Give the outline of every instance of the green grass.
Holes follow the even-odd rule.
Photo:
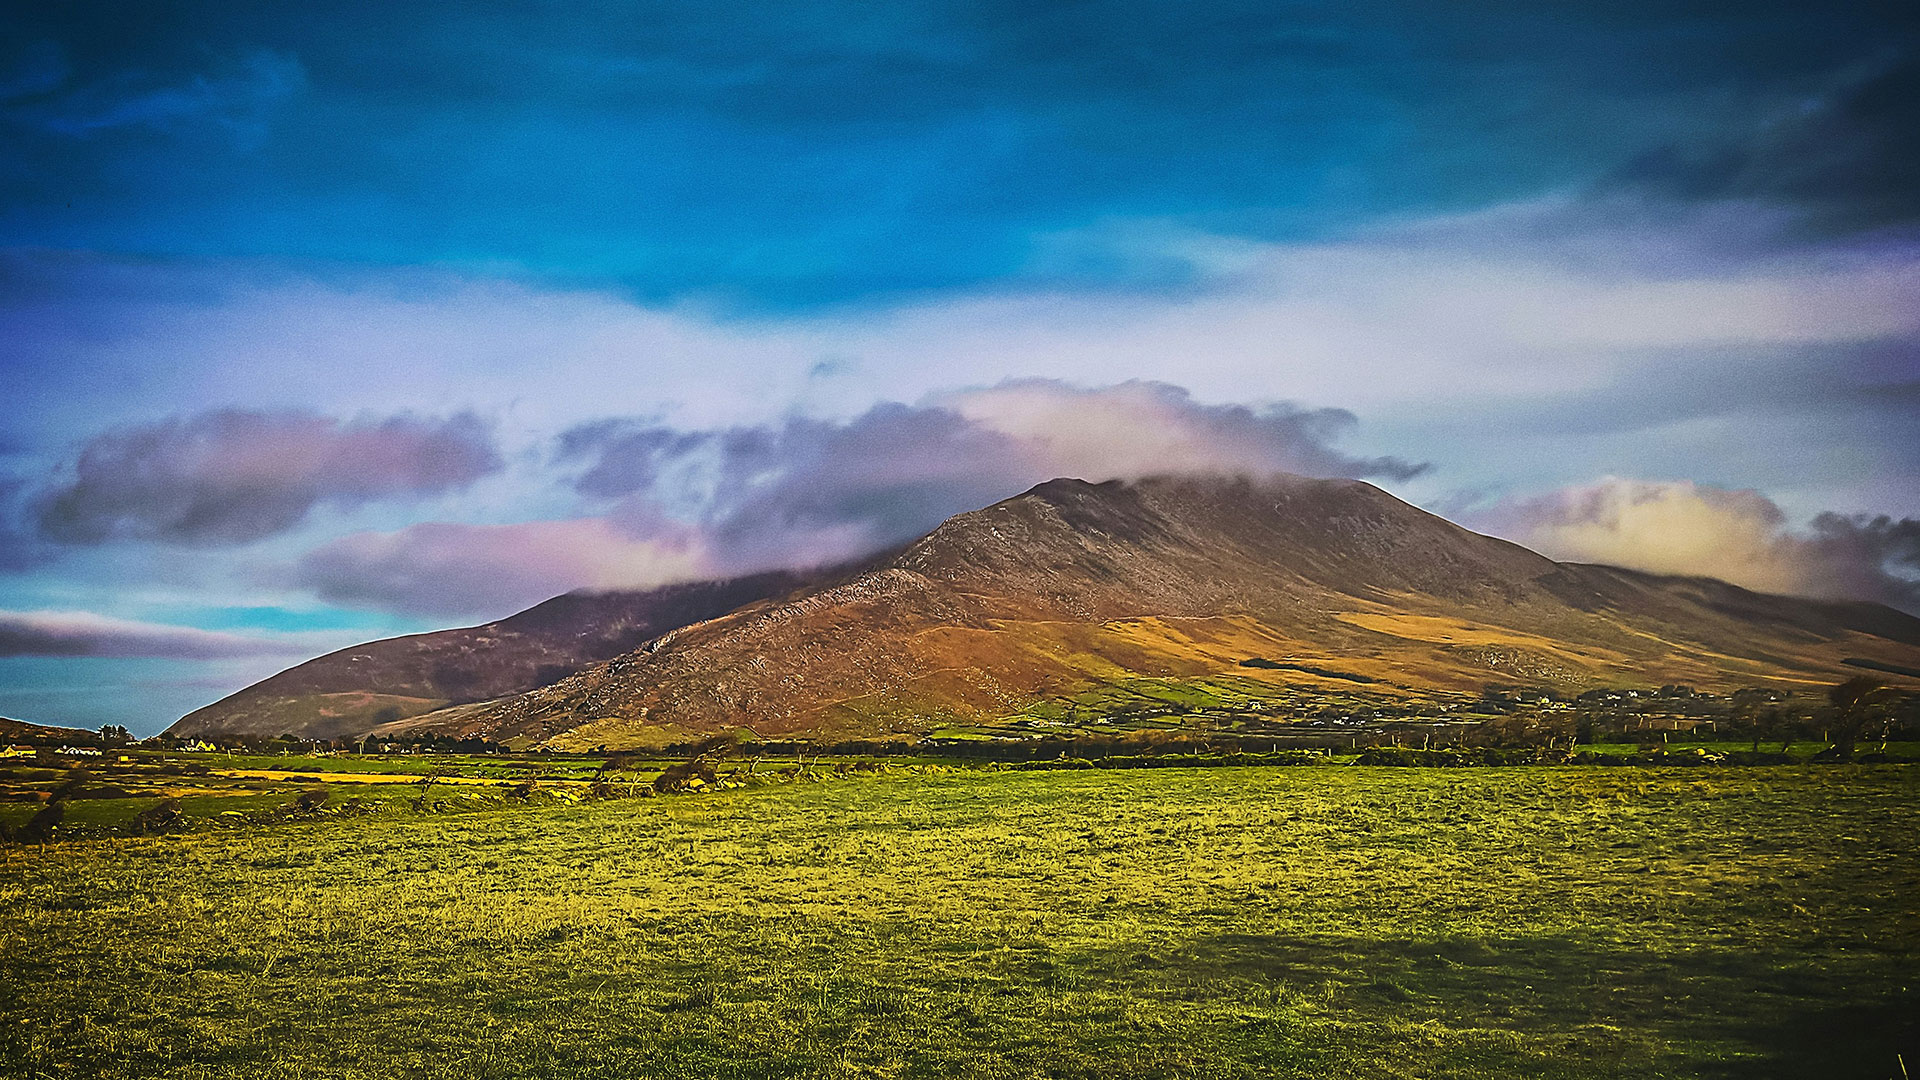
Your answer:
[[[920,772],[671,798],[435,816],[401,813],[0,851],[0,1073],[11,1076],[432,1077],[1551,1077],[1898,1076],[1897,1051],[1914,1064],[1920,941],[1920,768],[1748,769],[1231,769],[1110,772]]]
[[[1698,750],[1712,755],[1753,750],[1752,742],[1739,740],[1701,740],[1683,737],[1662,743],[1656,735],[1649,744],[1662,748],[1671,754]],[[1882,754],[1895,762],[1920,762],[1920,742],[1895,740],[1883,744],[1876,739],[1860,743],[1856,752],[1861,755]],[[1829,748],[1824,741],[1801,740],[1787,745],[1777,741],[1762,741],[1757,749],[1766,753],[1785,753],[1797,762],[1804,763]],[[1641,744],[1632,742],[1600,742],[1580,745],[1578,750],[1617,756],[1631,756],[1640,753]]]
[[[364,773],[368,772],[425,776],[439,771],[464,776],[502,777],[524,775],[532,768],[552,777],[585,777],[598,768],[602,760],[565,757],[548,761],[537,758],[447,754],[313,756],[304,754],[272,755],[229,754],[222,752],[186,752],[170,751],[141,753],[142,760],[164,760],[204,765],[212,769],[279,770],[306,773]]]

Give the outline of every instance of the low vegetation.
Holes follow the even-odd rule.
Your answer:
[[[1916,1060],[1914,978],[1920,948],[1920,769],[1893,764],[1701,769],[1308,767],[1055,771],[919,766],[809,772],[818,783],[775,783],[671,797],[565,801],[535,795],[462,814],[394,804],[376,813],[328,814],[341,798],[242,827],[0,848],[0,1058],[11,1075],[129,1077],[1237,1077],[1549,1077],[1896,1076]],[[384,785],[407,798],[420,781]]]

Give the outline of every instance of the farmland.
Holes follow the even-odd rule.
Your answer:
[[[440,814],[387,805],[366,813],[0,849],[0,1061],[20,1076],[1434,1076],[1892,1076],[1914,1058],[1913,977],[1920,951],[1920,769],[1894,765],[1772,768],[1258,769],[1020,772],[923,767],[668,798],[522,802]]]

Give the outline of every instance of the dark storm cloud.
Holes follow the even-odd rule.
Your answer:
[[[226,410],[122,428],[92,438],[35,503],[39,535],[58,543],[88,545],[117,540],[146,540],[189,545],[244,544],[294,528],[317,505],[353,506],[380,499],[432,494],[459,489],[502,466],[488,426],[470,413],[435,419],[406,415],[345,421],[309,413]]]
[[[1318,476],[1412,477],[1425,469],[1394,458],[1352,458],[1331,445],[1355,420],[1343,410],[1201,404],[1178,387],[1142,381],[1089,390],[1052,380],[1029,379],[942,397],[919,405],[885,403],[845,423],[795,417],[777,425],[686,432],[654,424],[606,421],[569,430],[559,441],[561,461],[583,464],[574,485],[584,495],[627,500],[613,516],[644,536],[665,520],[697,520],[711,560],[729,570],[842,558],[916,536],[948,517],[1007,497],[1059,475],[1095,480],[1169,474],[1290,472]]]
[[[1810,592],[1817,594],[1878,600],[1920,614],[1920,519],[1826,513],[1817,516],[1802,543]]]
[[[1539,12],[1503,3],[1170,4],[1125,0],[1072,4],[579,4],[540,10],[443,2],[332,5],[325,19],[281,6],[205,1],[142,7],[94,2],[15,6],[15,54],[0,57],[10,155],[0,174],[0,245],[207,255],[276,254],[371,263],[490,262],[618,281],[646,296],[720,295],[752,304],[803,304],[1017,279],[1134,285],[1139,266],[1093,259],[1034,266],[1045,237],[1110,219],[1177,218],[1211,231],[1272,239],[1318,235],[1367,219],[1521,199],[1584,182],[1653,145],[1687,146],[1801,86],[1908,42],[1913,20],[1892,5],[1620,5]],[[1856,126],[1883,123],[1865,86],[1845,107]],[[247,131],[225,145],[193,133]]]
[[[1920,45],[1910,40],[1862,72],[1849,72],[1829,88],[1808,96],[1733,137],[1685,145],[1667,144],[1638,156],[1613,178],[1616,185],[1683,201],[1752,200],[1786,205],[1802,211],[1814,225],[1842,230],[1920,222],[1920,50]]]

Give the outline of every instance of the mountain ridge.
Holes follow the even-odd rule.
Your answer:
[[[89,746],[97,733],[87,730],[62,726],[39,724],[0,716],[0,742],[27,740],[38,742],[57,740],[73,740]]]
[[[1811,682],[1836,669],[1840,657],[1737,656],[1749,619],[1692,643],[1674,629],[1708,622],[1698,592],[1726,607],[1744,601],[1761,618],[1816,642],[1854,640],[1860,609],[1755,597],[1723,584],[1677,583],[1622,570],[1558,564],[1517,545],[1472,533],[1360,482],[1278,478],[1267,481],[1050,482],[994,506],[956,516],[881,566],[791,601],[718,617],[643,651],[608,661],[468,717],[469,730],[578,745],[615,745],[650,728],[702,732],[747,725],[764,734],[846,735],[925,730],[1019,707],[1099,678],[1202,676],[1268,651],[1368,671],[1381,682],[1427,691],[1471,690],[1511,669],[1558,673],[1563,683],[1646,680],[1710,683],[1771,676],[1782,667]],[[1920,621],[1891,613],[1911,639]],[[1622,605],[1646,626],[1620,625]]]
[[[760,597],[800,587],[814,578],[803,571],[776,571],[733,578],[671,585],[649,590],[566,593],[492,623],[363,642],[310,660],[190,713],[168,729],[168,734],[273,736],[288,733],[323,738],[360,734],[384,722],[536,688],[596,660],[614,656],[676,625],[731,610]]]
[[[1008,500],[955,516],[916,541],[864,561],[756,592],[734,608],[704,612],[542,686],[390,720],[375,732],[439,732],[566,747],[639,745],[730,729],[822,738],[929,732],[1136,680],[1239,678],[1252,695],[1324,689],[1312,670],[1339,670],[1407,698],[1470,692],[1490,681],[1519,678],[1562,688],[1629,683],[1806,684],[1838,680],[1846,655],[1911,667],[1920,643],[1920,620],[1877,605],[1764,596],[1706,578],[1666,578],[1613,567],[1558,563],[1516,544],[1471,532],[1361,481],[1280,477],[1156,478],[1127,482],[1048,481]],[[1292,668],[1241,669],[1243,659],[1284,656]]]

